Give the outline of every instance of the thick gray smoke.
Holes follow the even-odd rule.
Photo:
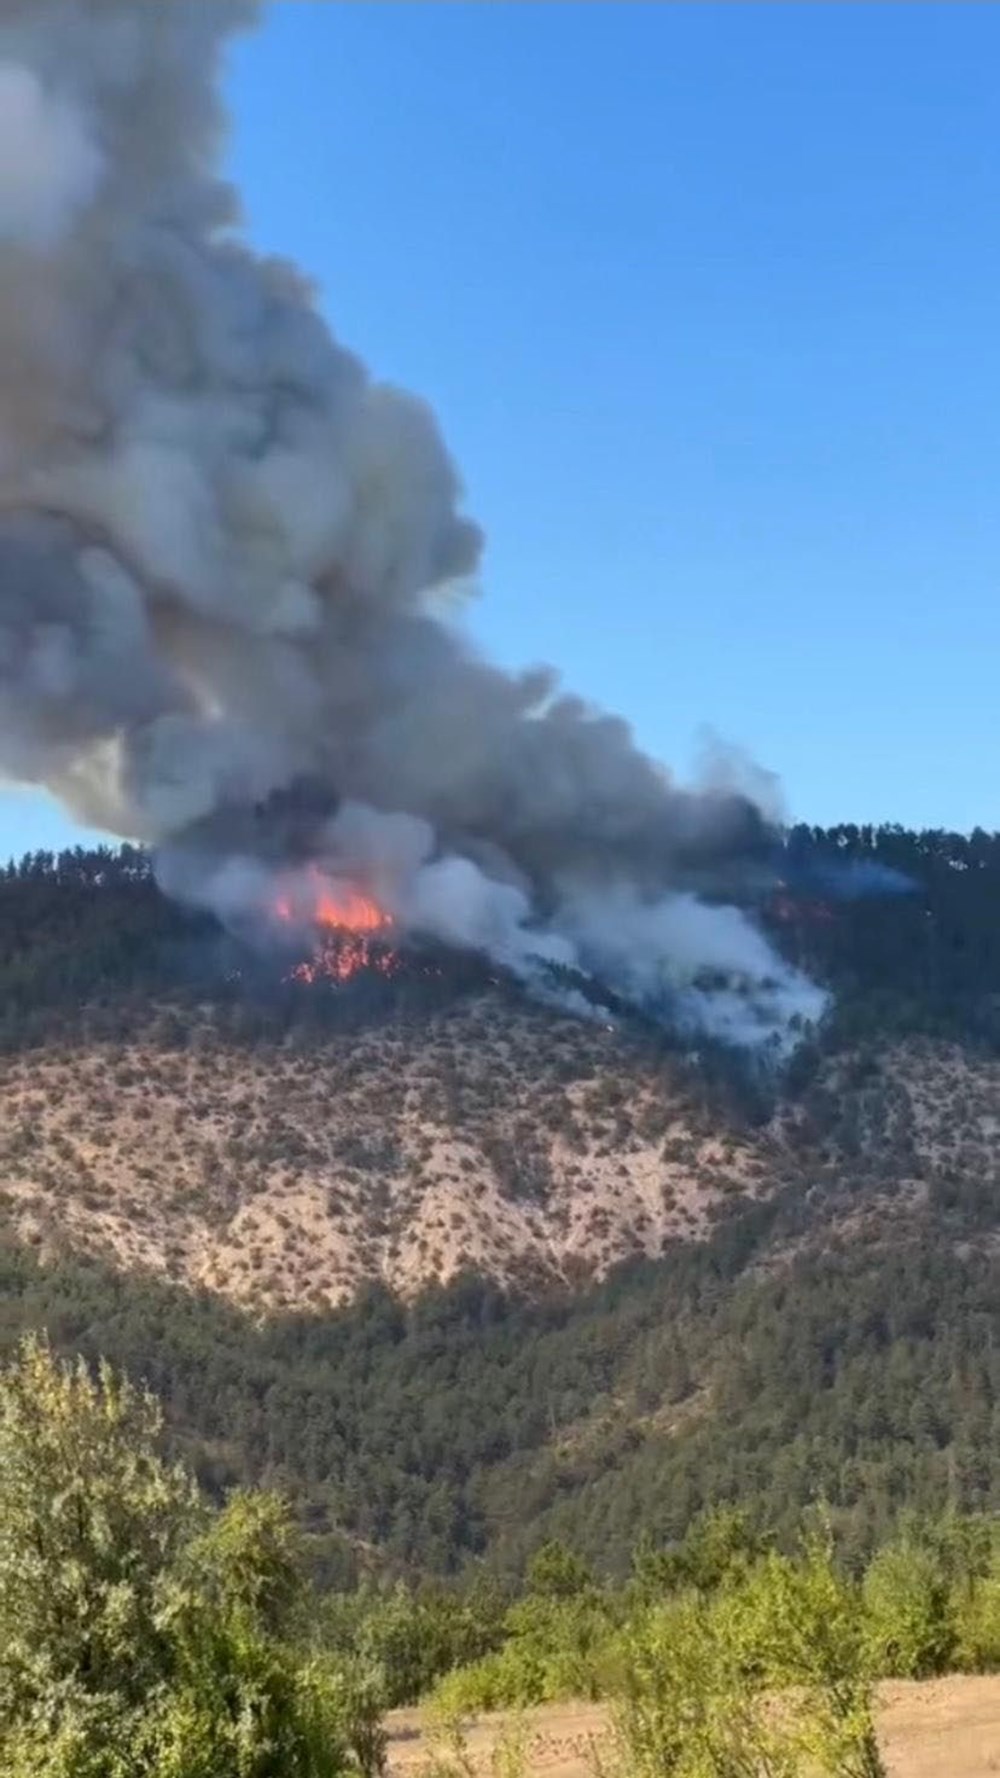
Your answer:
[[[49,787],[81,819],[156,846],[164,886],[230,915],[252,911],[307,860],[378,895],[402,928],[485,950],[532,980],[552,961],[591,971],[618,990],[741,1041],[757,1041],[821,1010],[822,996],[776,958],[742,912],[722,904],[767,840],[767,821],[750,797],[719,786],[686,794],[634,747],[626,725],[561,694],[547,670],[510,677],[476,658],[447,625],[445,591],[475,572],[481,533],[460,511],[460,486],[430,411],[416,399],[378,383],[331,336],[296,270],[256,255],[239,239],[236,201],[219,176],[218,57],[230,33],[255,17],[242,0],[0,0],[0,770]]]

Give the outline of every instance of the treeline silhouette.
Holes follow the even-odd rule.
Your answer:
[[[792,959],[830,985],[837,999],[831,1029],[837,1040],[914,1031],[951,1035],[996,1045],[1000,1037],[1000,835],[977,829],[968,836],[940,830],[912,831],[890,825],[875,827],[846,824],[828,829],[798,826],[788,833],[780,864],[789,888],[770,897],[763,915],[777,942]]]
[[[240,936],[224,929],[210,913],[172,901],[158,890],[150,854],[129,844],[121,846],[32,852],[0,869],[0,1052],[47,1042],[79,1024],[96,1036],[123,1036],[146,1016],[150,1001],[213,1002],[233,1041],[273,1038],[284,1027],[302,1022],[343,1026],[395,1010],[425,1007],[481,986],[489,971],[481,959],[425,945],[412,955],[407,966],[389,978],[372,970],[338,986],[320,982],[315,989],[287,978],[299,951],[283,946],[276,933]]]
[[[782,952],[830,986],[837,998],[833,1027],[840,1038],[871,1031],[942,1031],[996,1044],[1000,1036],[1000,834],[845,825],[829,828],[795,826],[773,860],[780,887],[767,886],[758,896],[760,916]],[[254,975],[254,952],[221,930],[209,914],[181,907],[159,893],[148,854],[134,846],[29,853],[0,872],[0,1028],[24,1021],[34,1031],[38,1008],[67,1009],[137,993],[210,991],[231,999],[261,985]],[[475,964],[451,958],[443,972],[445,990],[476,977]]]

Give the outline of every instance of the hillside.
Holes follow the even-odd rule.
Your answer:
[[[627,1259],[658,1257],[671,1242],[702,1239],[718,1219],[814,1172],[838,1175],[863,1165],[865,1182],[840,1227],[875,1213],[887,1190],[916,1200],[949,1179],[970,1184],[988,1174],[1000,1129],[1000,1061],[931,1039],[897,1040],[860,1069],[853,1053],[826,1059],[801,1100],[780,1102],[765,1122],[749,1125],[700,1100],[682,1063],[611,1031],[493,993],[360,1030],[319,1032],[237,1047],[210,1007],[164,1010],[120,1040],[82,1036],[7,1058],[0,1072],[0,1206],[9,1230],[47,1257],[75,1249],[220,1295],[259,1312],[335,1308],[375,1283],[407,1298],[469,1272],[515,1290],[585,1285]]]
[[[465,959],[316,992],[265,974],[210,927],[161,901],[140,853],[29,858],[0,881],[1,1343],[44,1323],[62,1347],[106,1354],[145,1376],[166,1399],[175,1436],[214,1488],[241,1479],[277,1481],[295,1497],[324,1572],[342,1575],[385,1562],[448,1571],[478,1556],[510,1568],[545,1534],[560,1534],[619,1571],[640,1532],[673,1537],[706,1500],[741,1497],[780,1527],[820,1492],[831,1502],[847,1545],[866,1547],[905,1505],[996,1507],[1000,1184],[997,1169],[1000,844],[993,840],[843,830],[789,841],[786,888],[763,911],[783,945],[836,991],[838,1012],[782,1080],[755,1075],[722,1051],[689,1055],[645,1027],[566,1019]],[[844,863],[908,872],[914,887],[888,897],[844,892]]]
[[[207,1007],[182,1020],[169,1009],[123,1041],[65,1041],[9,1060],[0,1074],[0,1158],[6,1214],[18,1234],[47,1252],[68,1243],[262,1309],[327,1307],[351,1300],[363,1285],[378,1282],[406,1295],[469,1270],[507,1285],[583,1282],[628,1256],[658,1254],[668,1239],[698,1236],[723,1202],[764,1190],[775,1168],[764,1143],[708,1127],[685,1089],[680,1069],[598,1027],[494,994],[472,997],[414,1019],[236,1048]]]

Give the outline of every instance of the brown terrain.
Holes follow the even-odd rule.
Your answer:
[[[891,1778],[994,1778],[1000,1771],[1000,1677],[961,1676],[918,1683],[895,1682],[882,1687],[879,1718],[880,1740]],[[527,1713],[523,1725],[527,1749],[527,1773],[552,1778],[594,1778],[593,1752],[607,1732],[606,1714],[600,1705],[569,1703],[543,1707]],[[393,1778],[418,1778],[435,1750],[417,1711],[405,1711],[392,1716],[389,1767]],[[497,1771],[496,1753],[510,1720],[501,1716],[482,1718],[468,1727],[466,1748],[473,1771],[494,1777]]]
[[[484,993],[422,1017],[348,1032],[234,1043],[206,1009],[198,1020],[152,1009],[147,1028],[113,1042],[64,1036],[43,1049],[0,1058],[0,1210],[18,1233],[46,1253],[66,1246],[99,1252],[126,1268],[144,1268],[259,1309],[339,1304],[376,1280],[405,1295],[471,1267],[502,1282],[585,1282],[628,1254],[657,1255],[669,1239],[698,1239],[727,1202],[768,1192],[809,1165],[868,1182],[843,1214],[865,1217],[886,1185],[916,1196],[929,1172],[981,1170],[995,1153],[1000,1121],[1000,1064],[925,1041],[883,1051],[875,1073],[839,1057],[801,1103],[779,1108],[766,1126],[742,1130],[704,1107],[681,1064],[604,1027]]]

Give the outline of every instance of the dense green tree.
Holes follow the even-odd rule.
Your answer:
[[[543,1544],[529,1562],[527,1574],[527,1585],[529,1592],[541,1598],[558,1599],[580,1598],[592,1585],[592,1578],[587,1566],[575,1552],[558,1541],[551,1540]]]
[[[880,1671],[907,1678],[920,1678],[945,1669],[953,1655],[957,1638],[952,1596],[944,1566],[938,1553],[926,1543],[909,1537],[878,1550],[866,1572],[864,1588],[871,1640]]]
[[[213,1520],[181,1467],[167,1463],[159,1452],[160,1419],[154,1400],[103,1366],[95,1378],[82,1363],[61,1364],[39,1340],[29,1339],[0,1379],[0,1767],[11,1778],[336,1778],[358,1767],[361,1748],[370,1770],[379,1764],[380,1745],[371,1715],[360,1736],[356,1686],[326,1660],[308,1658],[289,1634],[300,1590],[288,1515],[274,1498],[238,1495]]]

